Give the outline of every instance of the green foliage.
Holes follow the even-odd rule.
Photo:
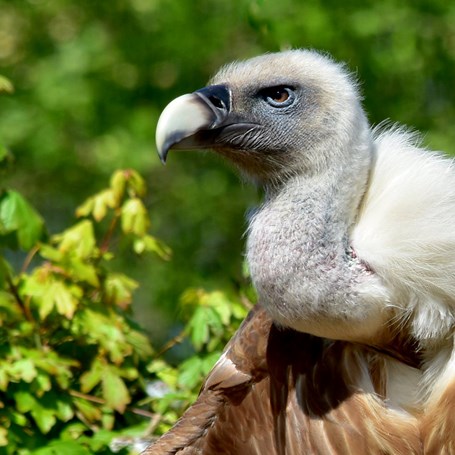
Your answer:
[[[234,289],[242,279],[240,263],[245,210],[258,201],[255,190],[239,183],[236,174],[210,155],[187,152],[171,154],[164,170],[154,151],[154,130],[158,116],[164,105],[177,96],[201,88],[221,64],[288,47],[308,47],[330,52],[335,59],[344,61],[359,78],[370,120],[374,125],[386,119],[408,125],[422,132],[429,147],[455,153],[455,90],[454,3],[446,0],[369,0],[361,2],[353,0],[194,0],[190,1],[150,0],[75,1],[71,0],[0,0],[0,72],[14,84],[14,97],[0,90],[0,136],[15,153],[17,169],[12,186],[34,204],[48,221],[49,229],[55,231],[69,225],[72,206],[99,189],[99,181],[106,181],[115,169],[132,167],[145,175],[152,188],[145,200],[145,206],[155,206],[153,229],[173,250],[174,259],[170,264],[147,258],[122,264],[141,284],[133,306],[156,340],[163,341],[175,327],[175,303],[187,286],[217,289]],[[145,240],[136,243],[137,251],[161,247]],[[109,202],[100,198],[97,210],[101,215]],[[131,229],[143,229],[130,218]],[[0,87],[9,91],[10,83],[0,82]],[[149,268],[154,269],[153,280],[148,279]]]
[[[129,317],[128,310],[136,283],[125,275],[113,272],[109,267],[113,254],[110,247],[118,223],[130,201],[143,194],[144,186],[141,177],[133,171],[118,171],[113,177],[111,187],[103,192],[115,194],[102,215],[96,210],[99,194],[84,203],[85,210],[79,209],[80,220],[73,226],[45,240],[44,235],[44,221],[18,192],[5,190],[0,201],[1,240],[4,247],[15,249],[19,247],[28,252],[21,271],[17,275],[2,257],[2,266],[4,290],[0,295],[0,338],[2,354],[0,364],[0,389],[2,393],[0,417],[1,431],[0,445],[6,447],[7,453],[32,453],[43,445],[49,448],[36,453],[55,453],[57,445],[45,445],[48,439],[67,440],[74,446],[73,436],[92,433],[100,428],[111,431],[123,423],[135,423],[134,412],[127,407],[145,396],[141,382],[153,350],[147,338]],[[121,235],[129,234],[134,242],[148,234],[144,231],[131,233],[121,228]],[[80,453],[90,453],[92,440],[88,439],[80,445]],[[129,216],[147,219],[147,213],[128,210]],[[77,421],[83,425],[80,432],[67,432]],[[105,230],[96,226],[104,221]]]
[[[0,257],[0,277],[3,289],[0,294],[0,453],[25,455],[80,454],[132,453],[122,441],[133,437],[158,435],[170,427],[195,397],[202,380],[219,356],[221,350],[232,333],[233,328],[245,315],[245,308],[220,292],[188,291],[181,300],[188,323],[179,337],[171,341],[160,353],[155,353],[146,335],[132,319],[130,308],[137,282],[127,275],[112,268],[115,253],[113,248],[123,237],[136,254],[151,252],[169,260],[170,250],[149,233],[149,214],[143,202],[145,184],[141,176],[133,170],[118,170],[112,176],[109,187],[88,198],[76,211],[78,218],[75,224],[57,234],[45,236],[44,220],[18,192],[4,189],[0,204],[0,240],[4,249],[22,249],[28,253],[18,274],[4,257]],[[176,368],[163,359],[163,353],[187,337],[198,352]],[[147,389],[158,385],[164,393],[147,395]]]
[[[44,222],[42,218],[18,192],[11,190],[3,192],[0,198],[0,231],[1,239],[10,247],[15,249],[20,248],[24,250],[29,250],[44,233]]]
[[[184,314],[185,324],[184,328],[180,334],[168,343],[155,359],[148,366],[148,371],[156,375],[158,381],[155,385],[161,384],[166,392],[162,395],[158,392],[157,399],[150,399],[154,410],[161,416],[156,429],[158,434],[167,431],[182,413],[184,409],[196,399],[201,383],[220,356],[223,348],[246,315],[250,303],[245,304],[245,299],[231,298],[219,291],[208,292],[201,289],[189,289],[183,295],[181,301],[181,307]],[[160,357],[165,351],[184,340],[189,339],[196,353],[174,368]]]

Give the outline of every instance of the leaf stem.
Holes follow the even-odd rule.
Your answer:
[[[7,285],[8,283],[9,290],[15,299],[18,305],[25,317],[29,322],[34,322],[34,319],[31,313],[29,308],[22,299],[20,295],[19,294],[17,287],[14,283],[9,273],[6,277]]]
[[[34,257],[36,255],[40,248],[39,245],[35,245],[28,253],[25,259],[21,269],[21,273],[25,273],[30,265],[30,264]]]
[[[186,332],[184,328],[181,332],[170,340],[156,353],[155,357],[157,358],[161,357],[164,353],[171,349],[176,345],[181,343],[184,339],[186,336]]]
[[[84,399],[91,402],[99,404],[104,405],[106,404],[106,400],[98,397],[73,390],[69,390],[70,395],[74,397]],[[126,406],[126,410],[127,410],[135,414],[152,419],[155,419],[158,414],[147,411],[139,408]]]
[[[118,222],[120,218],[120,212],[121,211],[117,210],[109,225],[108,229],[101,243],[100,249],[101,253],[101,254],[106,253],[109,249],[111,240],[116,228]]]

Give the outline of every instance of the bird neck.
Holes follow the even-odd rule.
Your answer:
[[[350,128],[350,124],[339,126],[337,135],[328,135],[318,143],[299,151],[293,152],[286,163],[282,163],[277,170],[274,177],[261,181],[265,191],[265,198],[268,203],[276,198],[299,195],[314,200],[313,210],[318,214],[322,210],[330,210],[333,215],[330,220],[344,220],[346,225],[350,225],[355,221],[360,203],[365,192],[374,154],[374,143],[369,125],[362,110],[360,108],[353,117],[356,128]],[[308,213],[309,218],[316,213]],[[344,134],[348,131],[355,131],[350,134]]]
[[[366,189],[372,155],[368,153],[361,161],[333,167],[325,172],[312,175],[304,174],[291,177],[281,182],[265,185],[265,205],[273,205],[290,214],[298,214],[305,219],[306,226],[314,225],[314,220],[324,221],[317,226],[326,235],[328,230],[338,232],[343,229],[345,235],[355,221],[357,216],[359,206]],[[301,233],[304,235],[306,229]]]
[[[376,303],[384,300],[383,289],[375,282],[370,285],[375,290],[370,299],[359,302],[359,295],[371,280],[375,281],[366,268],[351,252],[350,231],[356,220],[359,206],[367,184],[371,155],[366,153],[360,158],[347,160],[345,165],[331,167],[326,171],[311,176],[307,174],[291,177],[281,184],[266,187],[266,199],[262,207],[251,220],[247,248],[247,254],[252,279],[261,300],[275,322],[296,330],[327,338],[357,341],[366,341],[377,333],[383,322],[382,307]]]

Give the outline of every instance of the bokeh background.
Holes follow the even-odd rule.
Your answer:
[[[179,324],[178,298],[187,287],[234,290],[243,284],[242,263],[244,215],[260,198],[259,191],[241,182],[231,169],[210,153],[185,152],[171,153],[166,168],[159,163],[154,144],[154,130],[159,113],[168,102],[180,94],[202,87],[219,66],[232,60],[291,47],[309,47],[329,52],[338,60],[344,60],[361,81],[365,107],[373,125],[387,119],[405,124],[421,132],[425,146],[455,153],[455,2],[444,0],[348,0],[304,1],[282,0],[0,0],[0,72],[14,83],[15,94],[0,96],[0,137],[16,157],[15,170],[9,184],[23,193],[39,209],[55,232],[73,221],[75,207],[88,195],[106,186],[110,174],[117,168],[134,167],[145,176],[149,186],[148,203],[152,216],[153,233],[165,241],[174,251],[171,262],[127,257],[117,267],[126,268],[141,284],[134,305],[135,316],[156,342],[168,338]]]

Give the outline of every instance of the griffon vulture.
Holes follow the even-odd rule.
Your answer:
[[[209,148],[230,160],[245,176],[264,189],[265,200],[249,221],[246,251],[251,275],[260,302],[243,324],[207,378],[200,395],[175,427],[147,450],[145,454],[394,454],[455,454],[455,170],[452,160],[419,147],[412,134],[399,127],[372,129],[363,110],[356,82],[342,65],[315,51],[294,50],[261,56],[222,68],[207,87],[178,98],[165,107],[158,123],[156,135],[158,153],[164,162],[169,149]]]

